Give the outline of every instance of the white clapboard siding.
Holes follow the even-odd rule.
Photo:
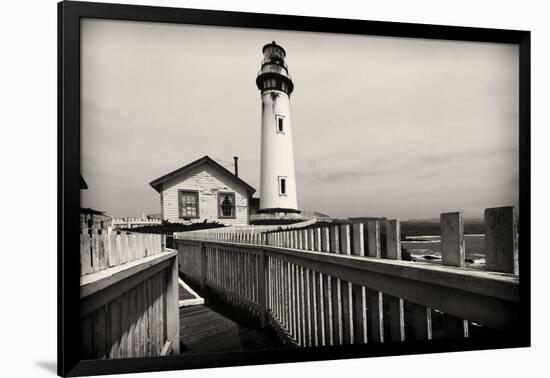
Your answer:
[[[163,218],[173,222],[182,221],[179,219],[178,200],[178,190],[193,190],[199,192],[199,218],[190,220],[194,222],[201,222],[206,219],[210,221],[218,221],[225,224],[248,224],[248,194],[245,187],[219,173],[213,168],[206,165],[201,165],[177,177],[170,179],[163,184],[162,201],[161,200]],[[218,219],[218,198],[217,196],[219,191],[235,192],[236,205],[236,216],[234,219],[222,218]]]

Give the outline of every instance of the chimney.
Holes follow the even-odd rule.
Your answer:
[[[238,176],[238,156],[234,156],[233,159],[234,157],[234,173],[237,178]]]

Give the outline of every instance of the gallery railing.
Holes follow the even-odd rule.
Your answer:
[[[512,207],[485,210],[485,249],[487,272],[464,267],[464,248],[463,219],[460,213],[441,214],[442,265],[401,260],[400,224],[398,220],[380,221],[277,231],[217,236],[228,240],[214,240],[214,233],[199,240],[196,235],[185,239],[185,233],[179,234],[176,239],[181,271],[190,279],[211,290],[230,303],[242,307],[259,318],[263,325],[270,324],[278,331],[282,339],[292,345],[309,346],[462,337],[502,335],[513,334],[519,327],[519,290],[516,215]]]
[[[164,247],[163,235],[141,234],[92,229],[82,229],[80,237],[81,247],[80,311],[81,329],[81,359],[118,358],[156,356],[179,352],[178,267],[177,252]]]

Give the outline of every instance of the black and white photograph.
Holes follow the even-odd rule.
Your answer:
[[[519,232],[519,54],[518,45],[488,43],[90,19],[81,22],[81,359],[111,359],[186,354],[458,339],[506,340],[518,337]]]
[[[312,378],[401,377],[405,378],[544,377],[550,350],[548,220],[550,205],[548,89],[550,85],[550,26],[543,1],[413,0],[312,2],[307,0],[27,0],[2,3],[2,13],[2,192],[0,196],[2,243],[1,375],[8,377],[167,377]]]

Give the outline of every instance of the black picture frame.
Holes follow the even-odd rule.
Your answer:
[[[520,347],[530,346],[530,108],[530,32],[526,31],[355,20],[219,11],[162,7],[63,1],[58,4],[58,374],[62,376],[74,376],[202,368],[365,357]],[[80,164],[80,19],[89,18],[270,29],[433,39],[490,42],[513,44],[519,46],[519,150],[521,219],[519,226],[520,283],[521,329],[517,338],[488,341],[470,340],[436,340],[428,342],[414,342],[328,347],[314,350],[307,349],[231,352],[208,355],[183,355],[151,358],[104,360],[79,360],[79,254],[74,252],[79,250]]]

